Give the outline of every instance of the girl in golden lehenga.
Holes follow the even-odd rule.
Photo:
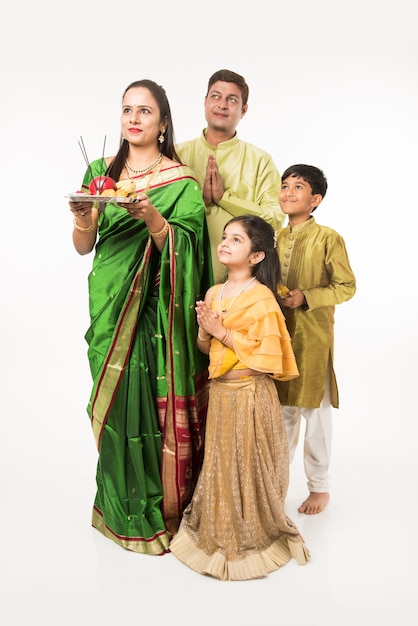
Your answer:
[[[285,499],[288,487],[289,467],[287,440],[274,379],[288,380],[299,376],[284,318],[276,299],[275,290],[280,278],[280,268],[275,245],[275,232],[269,224],[257,216],[246,215],[234,218],[227,223],[218,251],[219,260],[228,268],[228,281],[209,289],[204,300],[197,303],[198,345],[210,358],[209,374],[211,379],[203,467],[191,502],[185,511],[179,531],[169,547],[177,558],[196,571],[225,580],[243,580],[262,577],[286,563],[293,557],[302,565],[309,560],[309,553],[297,529],[285,512]]]

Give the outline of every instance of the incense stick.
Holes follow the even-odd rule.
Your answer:
[[[81,151],[85,161],[91,177],[93,180],[93,175],[92,171],[85,147],[82,136],[80,136],[80,140],[78,142]]]

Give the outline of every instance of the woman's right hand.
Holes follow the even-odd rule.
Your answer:
[[[77,221],[82,218],[86,218],[90,219],[92,212],[92,206],[93,206],[91,202],[86,202],[79,201],[75,202],[69,202],[70,209]]]
[[[93,208],[93,204],[90,202],[85,202],[80,201],[76,202],[69,202],[70,209],[74,216],[73,242],[75,248],[79,254],[84,255],[90,253],[95,245],[97,233],[98,210]]]

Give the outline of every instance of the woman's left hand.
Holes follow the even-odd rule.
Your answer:
[[[159,213],[154,205],[150,202],[149,197],[143,193],[138,195],[134,202],[127,203],[123,203],[119,202],[117,205],[127,210],[133,219],[139,220],[140,219],[144,220],[148,224],[148,220],[150,223],[150,231],[151,229],[151,221],[154,217],[159,215]]]
[[[144,220],[146,226],[152,238],[157,249],[161,252],[164,246],[169,230],[168,222],[151,202],[146,194],[144,193],[138,195],[136,201],[129,203],[119,203],[119,206],[126,209],[132,218],[136,220]]]

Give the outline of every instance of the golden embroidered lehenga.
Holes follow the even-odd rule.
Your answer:
[[[234,351],[212,337],[210,352],[210,369],[211,383],[207,418],[204,461],[192,501],[185,510],[179,531],[170,544],[170,549],[178,559],[196,571],[224,580],[244,580],[263,577],[286,563],[293,557],[302,565],[309,560],[309,553],[295,525],[285,514],[285,502],[289,478],[289,464],[287,438],[274,379],[289,380],[297,376],[298,372],[284,318],[272,292],[265,285],[260,285],[234,298],[234,305],[222,321],[233,339]],[[245,376],[236,380],[221,380],[225,369],[237,369],[242,366],[259,371],[261,375]],[[216,289],[210,306],[222,315],[220,301],[215,299]]]

